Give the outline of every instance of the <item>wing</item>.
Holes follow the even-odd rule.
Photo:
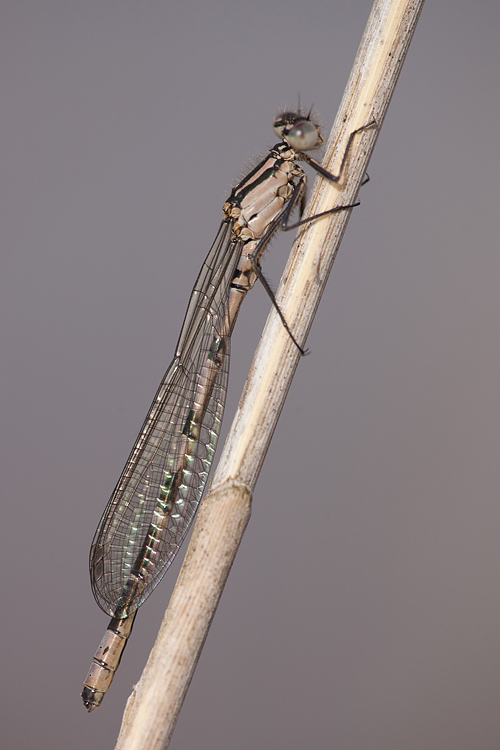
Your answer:
[[[100,608],[115,618],[128,616],[140,606],[159,582],[173,560],[193,520],[206,483],[217,444],[224,407],[229,365],[229,345],[228,341],[218,370],[212,379],[207,406],[201,413],[195,436],[186,431],[200,389],[201,373],[211,358],[214,339],[224,328],[228,290],[241,250],[241,242],[233,237],[231,223],[226,220],[222,224],[193,289],[177,347],[176,355],[162,381],[130,456],[98,526],[90,551],[90,570],[93,593]],[[138,567],[145,559],[149,567],[132,595],[123,596]],[[167,494],[172,501],[164,502]]]

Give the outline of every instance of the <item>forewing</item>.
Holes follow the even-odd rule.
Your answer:
[[[214,337],[223,327],[228,290],[240,252],[240,243],[231,239],[231,226],[224,222],[202,268],[192,293],[178,344],[176,356],[162,381],[141,431],[98,527],[91,547],[90,568],[92,587],[97,602],[104,611],[114,617],[123,591],[155,517],[165,477],[173,474],[185,449],[185,427],[199,382],[199,373],[208,356]],[[223,414],[229,365],[229,344],[216,378],[198,436],[188,458],[172,511],[169,516],[147,584],[122,616],[130,614],[148,597],[172,562],[189,528],[204,490],[215,451]]]

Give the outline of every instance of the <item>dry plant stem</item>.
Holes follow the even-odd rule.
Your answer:
[[[252,493],[300,356],[273,310],[266,325],[229,435],[210,492],[202,503],[186,558],[155,644],[140,681],[128,702],[116,750],[159,750],[167,747],[181,706],[250,514]],[[359,133],[354,140],[343,178],[336,186],[319,177],[316,181],[306,215],[314,215],[337,205],[352,204],[355,200],[422,8],[423,0],[375,0],[371,13],[332,132],[323,166],[336,174],[350,133],[372,121],[376,125]],[[300,343],[305,341],[351,212],[343,211],[313,222],[300,230],[278,291],[278,301],[288,323]]]

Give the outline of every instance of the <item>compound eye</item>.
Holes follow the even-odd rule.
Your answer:
[[[321,139],[318,128],[314,123],[309,120],[298,120],[288,132],[284,132],[282,136],[294,150],[301,151],[306,151],[314,148],[321,143]]]

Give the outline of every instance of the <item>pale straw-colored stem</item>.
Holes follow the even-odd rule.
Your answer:
[[[159,633],[144,672],[127,705],[117,746],[117,750],[160,750],[167,746],[238,547],[250,516],[252,493],[300,356],[276,313],[272,310],[259,344],[237,412],[209,493],[202,503],[182,569]],[[377,124],[355,136],[342,180],[335,185],[322,178],[316,179],[306,215],[314,215],[335,206],[352,204],[355,200],[421,11],[423,0],[375,0],[332,131],[323,166],[337,174],[350,133],[372,121]],[[276,297],[288,324],[299,342],[305,342],[351,212],[343,211],[314,221],[300,230]]]

